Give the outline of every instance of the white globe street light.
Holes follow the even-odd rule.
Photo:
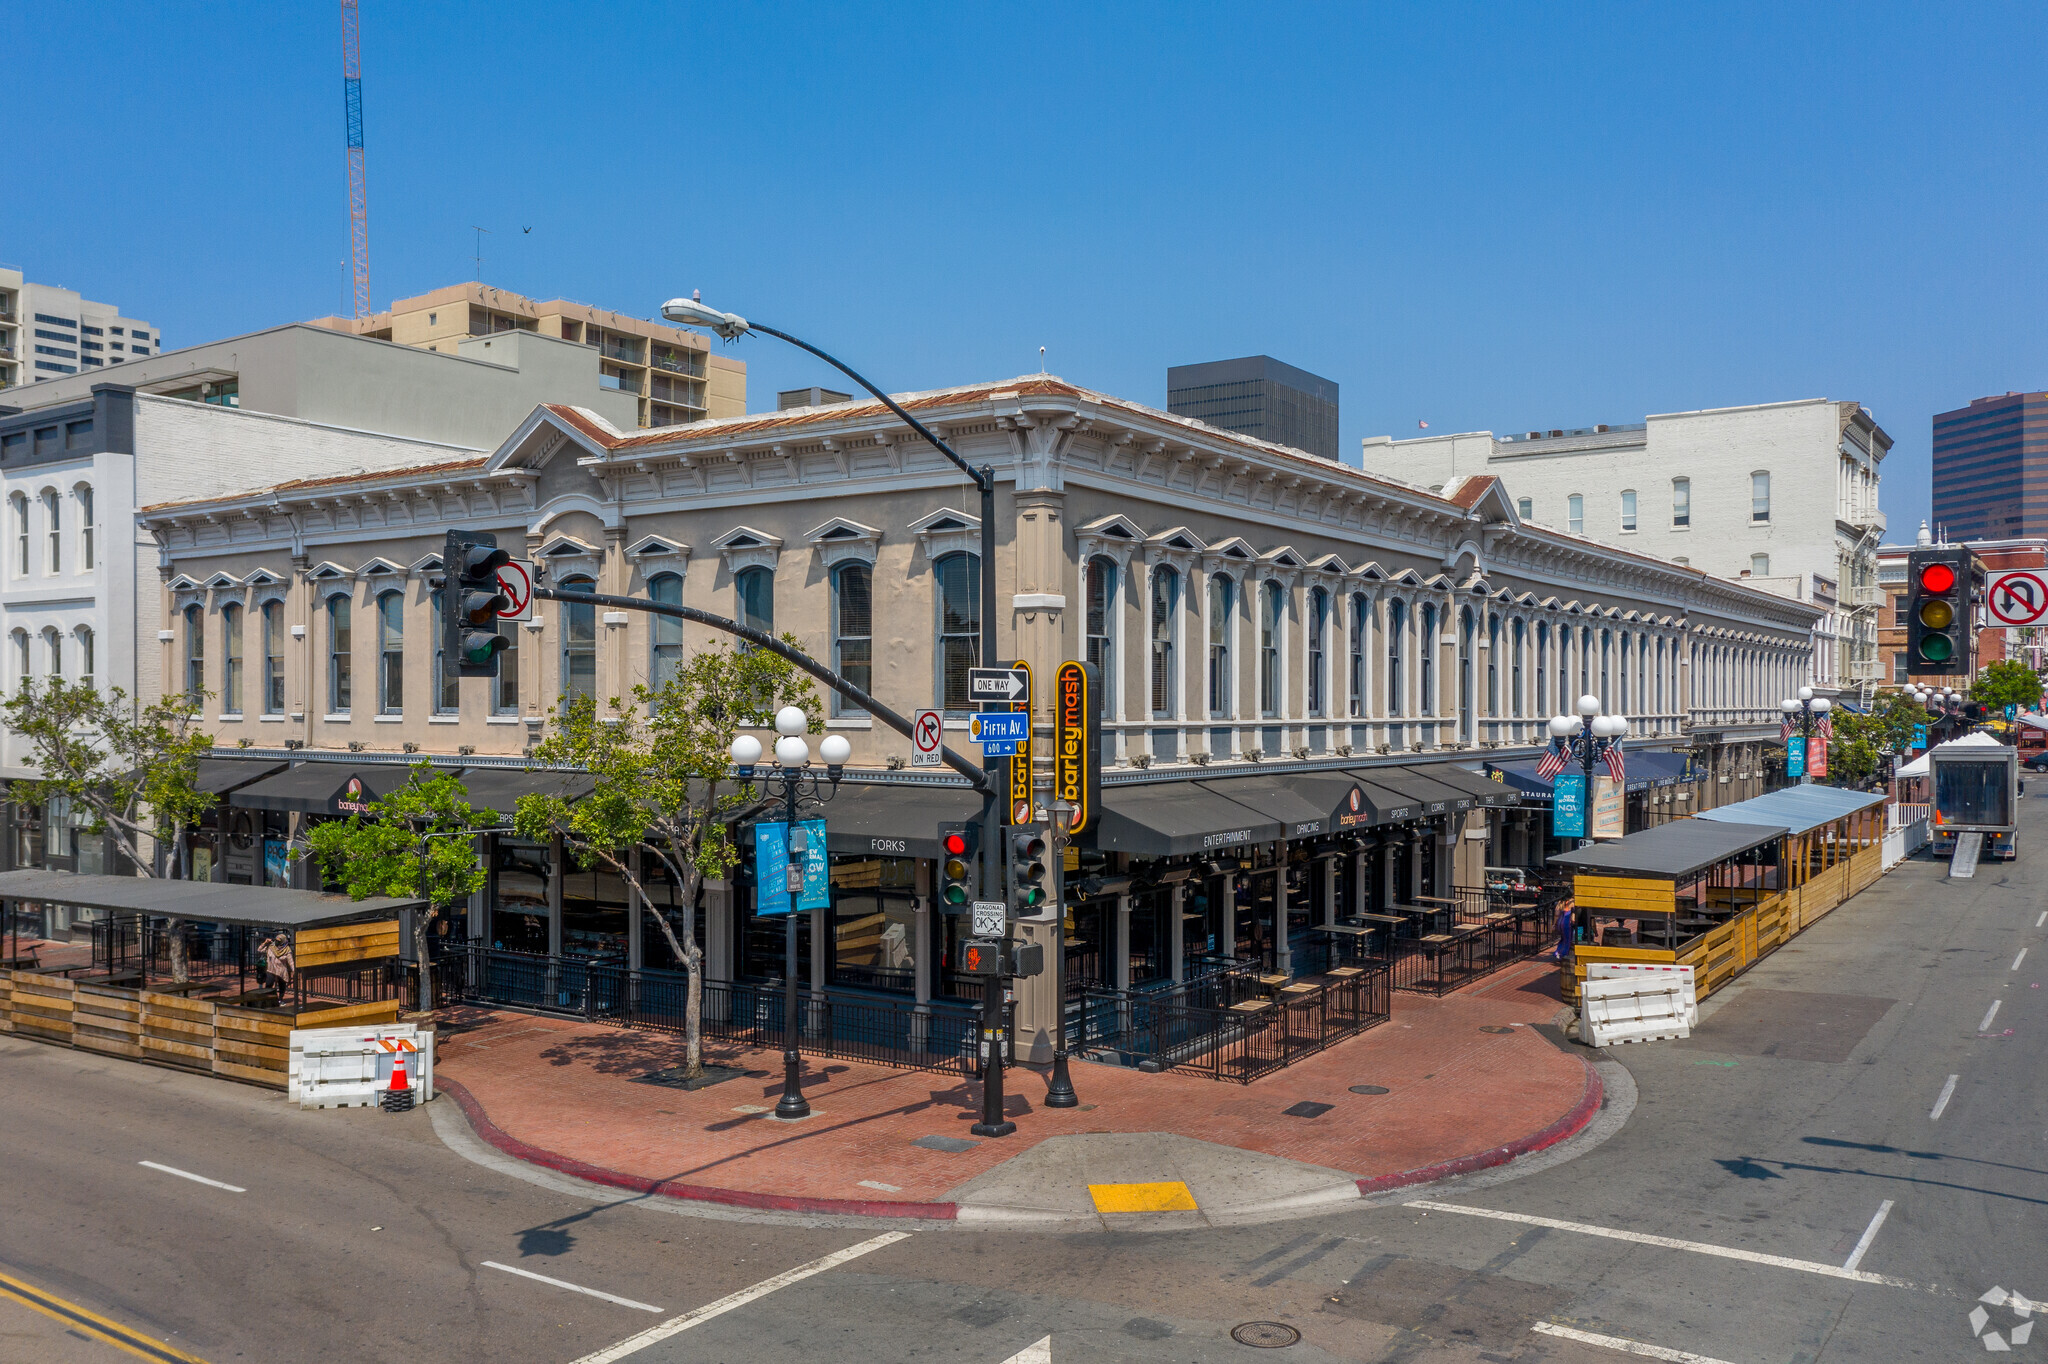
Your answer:
[[[1814,692],[1812,686],[1801,686],[1798,691],[1798,699],[1802,701],[1807,701],[1812,700],[1814,696]]]
[[[849,759],[851,751],[851,744],[843,735],[833,734],[824,738],[820,745],[820,756],[830,770],[835,771],[843,767]]]
[[[1800,707],[1798,702],[1788,698],[1780,701],[1781,711],[1788,715],[1795,714],[1799,711]]]
[[[785,770],[800,769],[808,765],[810,758],[809,745],[802,737],[786,736],[777,740],[774,751],[777,764]]]
[[[729,755],[736,767],[740,769],[743,776],[750,774],[761,758],[763,750],[761,742],[754,735],[742,733],[734,738],[729,747]]]
[[[1551,718],[1548,724],[1549,733],[1554,737],[1565,737],[1577,730],[1580,722],[1572,716],[1560,714]]]
[[[809,730],[809,717],[798,707],[792,705],[781,708],[775,716],[774,726],[778,734],[786,736],[801,736]]]
[[[1817,698],[1812,701],[1812,709],[1817,713],[1826,713],[1832,708],[1832,702],[1827,698]]]
[[[1600,698],[1591,694],[1585,694],[1578,699],[1577,706],[1578,713],[1585,717],[1590,717],[1598,714],[1602,708]]]

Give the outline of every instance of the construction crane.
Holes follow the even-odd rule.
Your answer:
[[[350,201],[350,228],[352,252],[354,317],[359,320],[368,318],[371,314],[368,269],[367,215],[358,5],[357,0],[341,0],[346,135]]]

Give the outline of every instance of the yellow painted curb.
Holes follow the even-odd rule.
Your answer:
[[[1180,1181],[1118,1184],[1092,1184],[1088,1186],[1097,1211],[1101,1213],[1132,1213],[1178,1211],[1195,1211],[1199,1209],[1187,1184]]]

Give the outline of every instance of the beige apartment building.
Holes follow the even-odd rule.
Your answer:
[[[425,349],[454,351],[461,342],[502,332],[525,331],[591,346],[600,353],[600,384],[637,400],[639,428],[653,428],[738,416],[746,412],[746,365],[711,351],[708,340],[700,334],[560,299],[541,301],[478,283],[464,283],[394,302],[390,310],[363,319],[321,318],[314,325]]]
[[[1114,889],[1066,906],[1075,971],[1115,985],[1179,974],[1195,955],[1259,956],[1286,970],[1318,918],[1478,883],[1483,865],[1538,865],[1549,850],[1546,784],[1529,777],[1548,716],[1590,691],[1633,721],[1630,792],[1635,823],[1758,793],[1778,699],[1805,678],[1814,607],[1522,519],[1493,476],[1458,477],[1437,494],[1040,376],[903,396],[901,402],[997,478],[998,649],[1047,679],[1063,658],[1089,658],[1103,674],[1108,761],[1103,819],[1077,865]],[[245,748],[250,783],[226,798],[281,839],[302,819],[327,817],[345,779],[376,789],[431,756],[502,794],[561,694],[624,695],[724,637],[638,613],[550,603],[517,627],[497,681],[443,676],[433,595],[447,528],[487,529],[561,585],[684,603],[787,633],[897,710],[942,709],[950,745],[966,750],[965,668],[976,661],[980,620],[977,496],[957,470],[878,403],[855,402],[630,433],[572,406],[541,406],[489,455],[144,508],[140,525],[159,547],[165,608],[160,677],[214,693],[204,718],[224,748]],[[807,968],[816,987],[899,988],[923,1005],[946,994],[958,920],[931,912],[936,823],[974,808],[951,773],[908,769],[909,741],[828,696],[824,725],[853,739],[850,795],[825,808],[840,911],[818,911]],[[659,966],[660,944],[604,880],[499,839],[500,891],[471,915],[477,940],[558,960],[596,944],[634,966]],[[716,979],[759,979],[780,969],[780,924],[753,915],[749,870],[695,907]],[[1023,1007],[1027,1036],[1051,1015],[1035,984]]]

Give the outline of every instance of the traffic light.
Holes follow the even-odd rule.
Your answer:
[[[447,579],[441,596],[444,657],[455,659],[459,676],[497,677],[499,669],[497,654],[511,645],[499,632],[499,613],[513,604],[500,587],[497,570],[510,561],[510,554],[496,547],[495,536],[484,532],[448,531],[442,560]]]
[[[1968,673],[1971,669],[1974,573],[1971,553],[1967,548],[1942,546],[1912,549],[1907,564],[1907,671],[1909,675]]]
[[[958,822],[939,825],[941,885],[939,896],[942,909],[963,911],[978,893],[977,857],[980,827],[972,822]]]
[[[1020,911],[1032,911],[1043,907],[1050,898],[1047,883],[1048,874],[1046,861],[1047,843],[1042,827],[1026,826],[1014,829],[1011,838],[1010,878],[1012,903]]]

